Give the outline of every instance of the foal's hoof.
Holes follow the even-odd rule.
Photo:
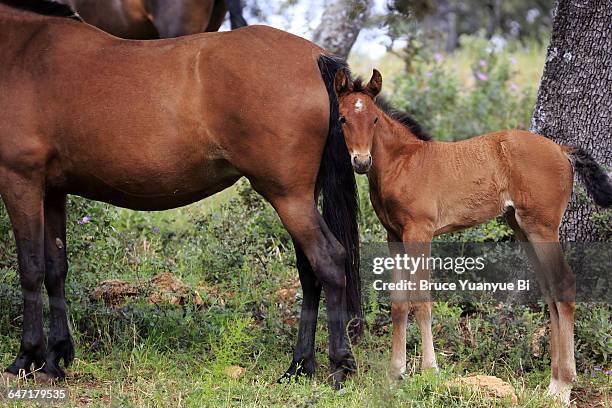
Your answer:
[[[565,384],[557,380],[551,379],[547,393],[551,397],[556,401],[566,407],[570,406],[571,399],[571,395],[572,383]]]
[[[301,378],[310,378],[314,375],[315,369],[315,364],[314,360],[308,360],[300,359],[300,360],[292,362],[289,368],[277,381],[277,383],[288,383],[294,380],[297,380]]]

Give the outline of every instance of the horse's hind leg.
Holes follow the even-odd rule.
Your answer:
[[[59,366],[60,360],[64,359],[64,366],[68,367],[74,359],[74,346],[69,329],[67,315],[67,308],[65,296],[65,284],[68,268],[66,252],[66,194],[48,195],[45,199],[45,259],[46,263],[45,284],[49,298],[50,316],[50,329],[47,348],[46,363],[44,371],[54,377],[63,377],[64,373]]]
[[[30,373],[32,364],[37,368],[42,367],[45,361],[45,345],[43,329],[43,321],[41,289],[45,271],[44,259],[43,190],[41,183],[12,174],[2,180],[3,184],[0,189],[13,227],[17,247],[20,278],[24,304],[21,343],[19,352],[14,362],[6,371],[12,374],[17,375]]]
[[[309,192],[305,194],[276,197],[266,197],[274,206],[284,225],[308,260],[317,279],[322,283],[326,298],[329,338],[329,354],[331,369],[330,383],[335,387],[339,387],[349,372],[354,370],[354,360],[348,344],[346,333],[346,326],[348,321],[346,301],[345,250],[334,236],[317,210],[313,193]]]
[[[548,290],[552,283],[547,281],[546,274],[543,270],[533,245],[528,239],[526,234],[520,227],[513,209],[504,215],[508,223],[514,231],[516,239],[520,242],[522,247],[526,254],[533,268],[544,298],[547,302],[550,316],[550,341],[551,375],[551,384],[556,383],[558,378],[558,352],[559,350],[557,342],[559,329],[559,322],[556,304],[549,299],[551,295]]]
[[[574,315],[575,277],[565,259],[560,246],[559,242],[535,242],[534,247],[543,269],[552,283],[549,289],[549,305],[551,320],[551,348],[555,349],[550,358],[556,360],[556,370],[553,362],[551,369],[552,377],[548,392],[569,406],[572,384],[576,377],[576,372],[574,354]]]
[[[525,213],[519,217],[512,213],[513,217],[507,216],[508,221],[515,231],[519,240],[530,242],[525,247],[536,272],[543,294],[548,304],[551,322],[550,346],[551,350],[551,380],[548,392],[565,403],[569,405],[572,383],[576,376],[574,353],[574,311],[575,277],[565,259],[558,241],[558,228],[541,225]]]
[[[322,286],[317,280],[313,272],[309,262],[304,253],[300,248],[297,242],[294,242],[297,263],[303,295],[303,299],[300,316],[298,338],[291,365],[285,374],[281,377],[280,381],[294,377],[304,375],[309,377],[313,375],[315,371],[315,338],[320,298]]]

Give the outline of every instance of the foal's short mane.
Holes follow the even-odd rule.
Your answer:
[[[419,123],[406,112],[396,108],[384,98],[378,95],[375,100],[375,105],[392,119],[401,124],[419,139],[425,141],[430,141],[432,138],[422,127]],[[353,92],[363,92],[366,90],[366,86],[361,78],[357,78],[353,83]]]
[[[0,0],[0,3],[17,9],[28,11],[42,15],[68,18],[79,21],[83,21],[76,11],[71,8],[70,6],[49,0]]]

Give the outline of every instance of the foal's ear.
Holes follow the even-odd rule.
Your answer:
[[[337,95],[340,96],[345,93],[352,92],[352,84],[351,84],[345,69],[340,69],[335,73],[334,86]]]
[[[375,98],[380,92],[382,88],[382,76],[381,74],[378,70],[374,69],[373,74],[365,90],[365,92],[373,98]]]

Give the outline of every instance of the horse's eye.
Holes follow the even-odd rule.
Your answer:
[[[346,122],[346,118],[344,116],[340,116],[339,118],[339,122],[342,124],[345,124]]]
[[[375,125],[378,121],[380,119],[377,117],[375,117],[374,122]]]

